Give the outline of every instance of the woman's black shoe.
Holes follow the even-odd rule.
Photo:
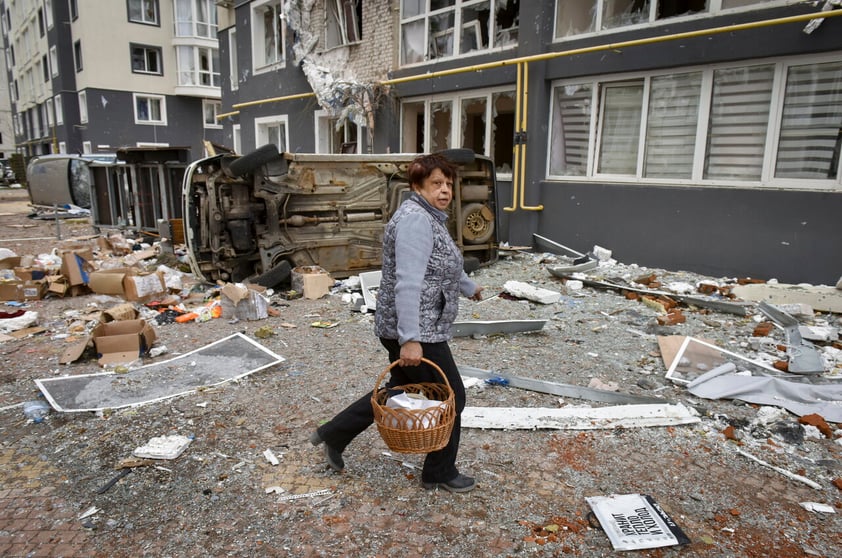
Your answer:
[[[344,462],[341,452],[334,449],[325,442],[324,454],[327,462],[330,468],[337,472],[342,472],[344,469]],[[312,445],[317,446],[325,441],[320,436],[317,429],[311,435],[309,439]]]
[[[445,482],[423,482],[422,485],[424,489],[429,490],[440,488],[453,493],[462,493],[472,491],[476,486],[476,482],[474,478],[460,474],[452,480]]]

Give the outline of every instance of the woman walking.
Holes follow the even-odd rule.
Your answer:
[[[460,439],[461,413],[465,405],[465,390],[449,347],[452,325],[458,314],[459,294],[480,301],[482,289],[464,273],[462,255],[446,229],[447,209],[452,200],[456,167],[440,153],[418,156],[409,166],[407,172],[412,192],[391,218],[385,230],[381,274],[375,318],[375,333],[388,352],[390,363],[397,361],[386,388],[412,383],[442,382],[442,378],[434,368],[422,362],[422,357],[434,362],[443,371],[455,394],[456,418],[449,442],[444,448],[427,454],[422,468],[422,484],[425,489],[441,488],[453,492],[468,492],[477,485],[474,479],[459,472],[455,465]],[[344,470],[343,451],[353,439],[371,425],[374,420],[370,392],[353,403],[313,433],[310,440],[315,446],[324,442],[327,464],[336,471]]]

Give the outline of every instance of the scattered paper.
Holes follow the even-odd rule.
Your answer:
[[[139,447],[134,450],[133,455],[140,458],[157,459],[174,459],[181,455],[186,448],[191,443],[192,439],[181,435],[171,435],[169,436],[153,437],[148,441],[146,445]]]
[[[655,548],[690,543],[689,539],[680,528],[658,504],[649,495],[627,494],[617,495],[587,497],[586,499],[615,550],[633,550]]]
[[[808,511],[815,512],[830,514],[834,514],[835,510],[832,506],[825,504],[813,502],[800,502],[801,506]]]
[[[275,466],[279,465],[279,461],[272,451],[270,450],[272,449],[266,449],[263,453],[264,457],[274,466]]]

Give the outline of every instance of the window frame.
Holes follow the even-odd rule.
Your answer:
[[[600,35],[623,32],[630,30],[662,25],[669,25],[681,21],[713,17],[724,14],[730,14],[755,10],[784,6],[791,4],[791,0],[754,0],[754,4],[732,7],[722,7],[723,3],[729,0],[707,0],[707,9],[702,11],[663,17],[658,17],[658,0],[651,0],[646,20],[626,25],[619,25],[603,29],[604,0],[590,0],[591,4],[593,30],[559,36],[562,2],[570,2],[570,0],[556,0],[553,15],[553,25],[552,42],[559,42],[573,40]],[[567,17],[567,21],[574,18]]]
[[[161,23],[161,18],[159,0],[126,0],[127,20],[130,23],[160,27]],[[139,4],[138,8],[141,15],[141,19],[133,19],[132,14],[132,8],[133,4]],[[152,6],[154,12],[154,16],[152,20],[147,20],[144,14],[147,12],[146,5]]]
[[[339,142],[339,146],[334,145],[334,141],[338,132],[335,128],[335,124],[339,119],[335,117],[331,117],[327,110],[318,110],[314,112],[315,128],[315,139],[316,153],[325,154],[336,154],[343,153],[341,146],[347,144],[354,138],[350,137],[352,129],[356,135],[354,142],[356,145],[353,153],[362,154],[364,133],[365,128],[346,118],[343,124],[342,133],[344,141]]]
[[[775,176],[778,154],[783,106],[786,101],[786,78],[789,68],[839,62],[839,52],[828,54],[745,60],[712,65],[675,68],[650,72],[640,72],[625,74],[608,74],[552,81],[549,96],[547,153],[545,175],[547,180],[561,182],[593,182],[640,183],[673,186],[695,186],[732,188],[842,191],[842,161],[836,160],[836,176],[827,179],[807,178],[779,178]],[[646,146],[642,143],[634,176],[598,173],[599,163],[598,138],[602,110],[601,101],[603,86],[643,79],[648,85],[654,77],[702,72],[691,178],[647,178],[642,176],[643,166],[642,159]],[[774,72],[770,87],[771,95],[768,120],[762,140],[764,147],[760,177],[755,180],[705,178],[704,168],[707,158],[713,87],[713,75],[717,70],[772,66]],[[584,175],[558,174],[553,171],[554,159],[553,147],[564,149],[563,139],[555,137],[561,131],[556,128],[555,115],[558,109],[556,98],[558,89],[571,86],[587,86],[591,88],[588,133],[588,158]],[[639,135],[643,143],[646,136],[646,109],[651,95],[648,89],[643,96]]]
[[[62,94],[57,92],[53,99],[55,111],[56,125],[63,125],[63,113]]]
[[[237,123],[232,125],[232,146],[236,154],[242,154],[242,143],[241,124]]]
[[[175,30],[175,36],[181,38],[198,38],[216,40],[218,33],[218,18],[215,0],[175,0],[173,8],[175,16],[174,26]],[[204,4],[208,21],[201,21],[198,19],[199,15],[196,10],[197,2]],[[189,11],[189,19],[181,19],[180,8],[180,3],[184,3]],[[182,25],[189,25],[190,33],[182,33]],[[202,34],[198,30],[200,26],[206,26],[208,30],[206,34]]]
[[[258,117],[254,119],[254,135],[256,148],[269,143],[267,134],[263,133],[266,128],[273,125],[282,125],[284,129],[284,146],[276,145],[280,152],[289,152],[289,119],[287,114],[281,114],[270,116]]]
[[[79,115],[80,123],[85,124],[89,121],[88,107],[87,94],[86,89],[78,92],[77,98],[78,98],[79,111]]]
[[[147,93],[132,93],[133,105],[134,123],[138,125],[143,125],[168,126],[167,118],[166,97],[167,96]],[[147,119],[140,119],[138,108],[138,100],[154,100],[159,101],[160,119],[154,121],[151,117]]]
[[[179,87],[194,87],[219,88],[221,80],[219,52],[217,48],[199,45],[177,45],[176,49],[177,75],[177,83]],[[202,52],[207,55],[210,66],[209,70],[201,68]],[[190,76],[190,83],[182,83],[183,76]],[[210,83],[202,83],[202,76],[207,76]],[[190,60],[185,60],[186,55]],[[189,66],[184,64],[190,62]]]
[[[83,63],[83,56],[81,44],[81,39],[77,39],[73,44],[73,48],[74,66],[76,73],[82,72],[84,68]]]
[[[217,118],[220,113],[222,104],[220,100],[204,99],[202,101],[203,127],[206,129],[220,129],[224,127]],[[209,106],[213,106],[213,122],[208,122],[206,110]]]
[[[325,8],[324,43],[326,49],[359,43],[362,39],[362,0],[325,0]]]
[[[279,17],[283,14],[283,2],[279,0],[262,0],[252,3],[250,12],[251,24],[252,71],[253,75],[257,75],[273,71],[285,67],[287,55],[286,41],[287,26],[283,17]],[[279,36],[274,39],[281,45],[278,60],[267,61],[265,54],[266,31],[263,25],[265,19],[264,17],[267,7],[271,7],[276,13],[281,22],[279,26]]]
[[[500,164],[508,164],[508,169],[497,168],[497,176],[504,180],[510,179],[513,165],[513,136],[505,136],[496,132],[498,113],[495,103],[501,96],[510,96],[513,102],[517,92],[511,85],[489,88],[468,90],[430,96],[410,97],[401,100],[400,111],[400,148],[402,152],[416,152],[415,146],[407,145],[407,138],[410,133],[409,124],[406,120],[408,105],[423,106],[423,144],[420,151],[429,152],[433,150],[430,130],[432,123],[430,117],[433,113],[433,104],[450,103],[450,128],[447,132],[448,148],[461,147],[465,144],[462,135],[464,128],[463,101],[485,99],[485,128],[483,132],[483,149],[479,153],[493,158],[498,149],[497,142],[500,137],[507,137],[512,149],[502,144],[507,153],[512,152],[512,160]],[[513,123],[513,133],[516,107],[513,105],[511,116]],[[418,130],[413,126],[414,135],[418,135]]]
[[[58,64],[58,60],[57,49],[56,45],[52,45],[49,50],[49,56],[51,73],[51,77],[56,77],[59,75]]]
[[[44,0],[44,9],[46,22],[46,26],[48,30],[53,28],[54,24],[52,10],[52,0]]]
[[[451,0],[452,4],[429,10],[429,2],[419,2],[414,6],[418,13],[404,15],[404,6],[402,1],[398,18],[398,58],[400,67],[406,67],[438,60],[461,58],[483,54],[493,51],[516,47],[519,22],[519,0]],[[462,42],[463,32],[474,30],[476,47],[462,53]],[[471,10],[475,10],[488,5],[488,14],[485,30],[475,14],[467,15]],[[498,26],[498,17],[507,9],[512,11],[513,22],[509,27],[503,28]],[[415,46],[423,48],[423,53],[413,48],[411,60],[405,46],[412,41]],[[446,28],[438,28],[442,21],[448,21]],[[483,30],[485,37],[485,45],[480,48],[479,43],[483,42]]]
[[[229,86],[231,91],[237,91],[239,88],[239,57],[237,49],[237,28],[232,26],[228,33],[228,45],[229,69],[230,73],[229,80]]]
[[[148,75],[164,76],[163,65],[163,55],[162,48],[157,46],[135,43],[129,43],[130,59],[130,64],[131,72],[135,74]],[[155,52],[157,59],[158,71],[140,70],[135,68],[134,62],[135,50],[143,49],[143,61],[145,66],[148,65],[148,52]]]

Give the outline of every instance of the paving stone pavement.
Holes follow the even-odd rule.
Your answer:
[[[61,476],[43,459],[28,452],[12,448],[3,450],[0,454],[0,557],[88,557],[94,555],[93,547],[89,543],[89,534],[78,519],[79,514],[72,504],[61,496]]]

